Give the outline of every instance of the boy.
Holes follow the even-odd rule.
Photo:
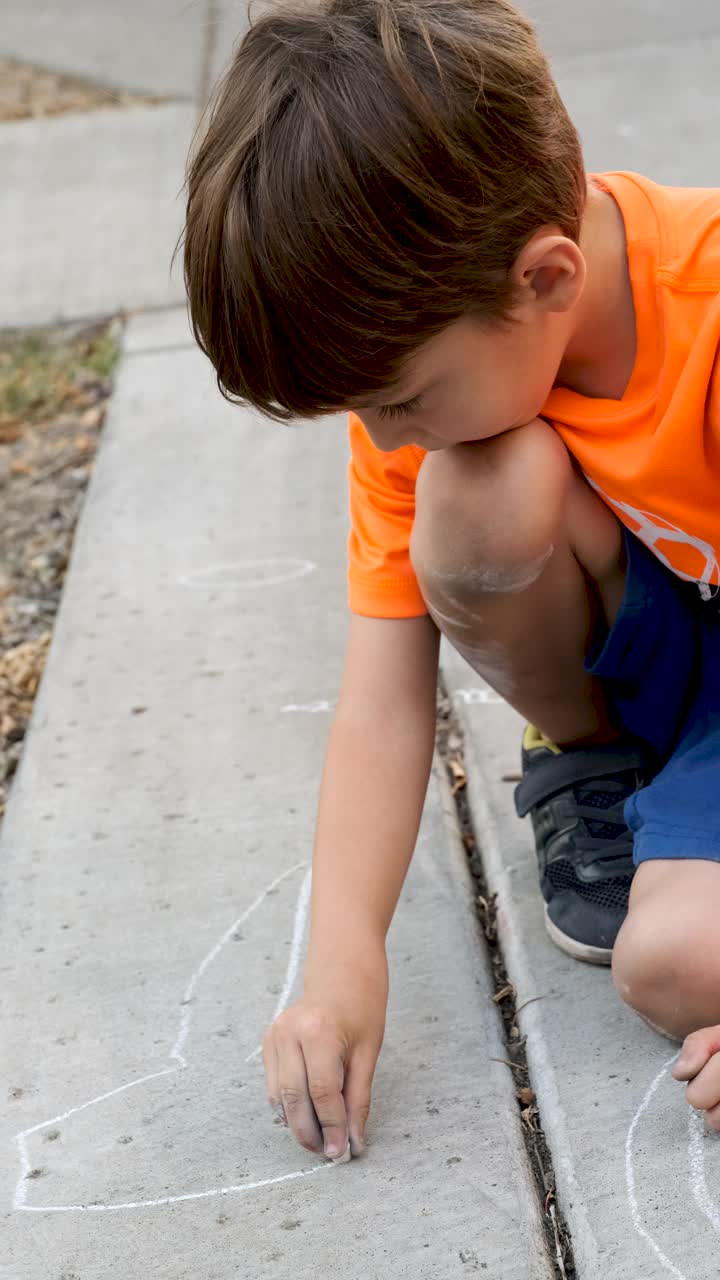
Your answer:
[[[433,750],[439,633],[528,721],[516,807],[533,818],[548,928],[553,940],[576,958],[611,964],[619,995],[657,1028],[687,1043],[674,1074],[690,1083],[688,1098],[720,1130],[720,811],[714,781],[720,758],[720,617],[713,600],[720,585],[720,191],[664,189],[637,175],[585,176],[579,143],[528,22],[505,0],[321,0],[265,16],[244,36],[189,176],[185,271],[195,335],[216,368],[221,391],[279,420],[351,409],[350,637],[345,674],[324,771],[314,857],[313,915],[303,997],[267,1033],[264,1049],[269,1094],[302,1144],[331,1158],[362,1149],[374,1069],[383,1036],[387,994],[385,939],[416,839]]]

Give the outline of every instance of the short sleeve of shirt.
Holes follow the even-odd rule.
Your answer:
[[[415,511],[415,488],[417,476],[424,457],[424,450],[409,445],[388,454],[375,448],[358,415],[351,414],[349,418],[351,457],[349,465],[349,493],[351,526],[348,543],[348,580],[350,609],[355,613],[375,617],[399,618],[420,616],[428,613],[410,561],[409,549]]]

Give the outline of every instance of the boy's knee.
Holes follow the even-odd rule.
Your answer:
[[[470,600],[479,594],[523,591],[539,577],[553,550],[553,541],[563,522],[563,512],[573,471],[565,446],[553,430],[538,418],[530,424],[482,442],[465,444],[428,454],[419,473],[416,490],[416,513],[411,545],[411,559],[419,581],[430,595],[436,590]]]
[[[649,900],[629,914],[618,936],[613,953],[612,969],[615,986],[622,999],[657,1029],[674,1038],[682,1039],[692,1031],[720,1020],[720,958],[714,937],[706,936],[696,921],[668,911],[667,905]]]

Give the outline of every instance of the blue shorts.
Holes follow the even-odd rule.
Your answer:
[[[627,561],[625,593],[616,621],[588,657],[587,670],[598,677],[627,730],[652,748],[659,769],[652,781],[628,799],[624,816],[634,836],[634,862],[658,859],[697,858],[720,861],[720,598],[702,601],[697,585],[679,580],[636,537],[625,530]]]

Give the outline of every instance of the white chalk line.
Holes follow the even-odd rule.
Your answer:
[[[220,1188],[151,1200],[131,1201],[106,1204],[27,1206],[29,1205],[15,1206],[26,1212],[47,1213],[78,1212],[113,1212],[132,1209],[161,1207],[184,1202],[211,1198],[233,1194],[241,1194],[284,1182],[306,1177],[334,1167],[331,1161],[310,1168],[248,1184]]]
[[[697,1206],[710,1223],[714,1231],[720,1234],[720,1211],[711,1196],[707,1185],[705,1165],[705,1147],[706,1141],[705,1124],[701,1113],[691,1109],[689,1117],[689,1173],[691,1190]]]
[[[177,1064],[142,1076],[95,1097],[52,1118],[25,1129],[16,1135],[20,1172],[13,1199],[13,1208],[18,1211],[33,1212],[101,1212],[160,1206],[230,1194],[241,1194],[270,1185],[311,1175],[331,1166],[324,1164],[257,1182],[153,1199],[106,1204],[68,1205],[27,1205],[28,1177],[32,1167],[28,1154],[26,1139],[44,1129],[56,1126],[74,1115],[131,1089],[187,1068],[187,1061],[183,1052],[189,1034],[192,1017],[192,1001],[200,979],[233,935],[283,882],[308,865],[301,861],[274,879],[233,923],[208,953],[190,979],[183,996],[179,1032],[169,1056]],[[274,1017],[278,1017],[288,1003],[298,971],[310,897],[311,870],[307,869],[298,897],[295,913],[293,936],[284,984]],[[250,1061],[259,1055],[257,1049],[245,1061]]]
[[[194,588],[215,588],[225,586],[244,589],[254,589],[283,584],[307,576],[317,570],[318,566],[314,561],[292,558],[248,559],[211,565],[176,576],[176,582],[181,585]],[[243,578],[243,574],[252,575],[254,572],[258,575],[254,580],[251,575]],[[275,573],[267,572],[275,566]]]
[[[312,877],[309,869],[302,884],[296,909],[293,933],[285,980],[273,1017],[274,1022],[287,1006],[294,986],[300,964],[310,898]],[[262,1053],[262,1046],[258,1046],[245,1060],[246,1064],[256,1059]]]
[[[643,1099],[629,1127],[625,1149],[625,1158],[627,1193],[633,1224],[637,1232],[647,1243],[662,1265],[675,1276],[677,1280],[689,1280],[670,1260],[643,1225],[637,1201],[633,1155],[633,1140],[638,1123],[648,1108],[659,1086],[678,1055],[676,1054],[663,1067],[653,1081]]]
[[[452,691],[451,698],[462,701],[466,705],[493,705],[502,704],[505,700],[493,690],[489,688],[474,687],[467,689],[462,688]]]
[[[637,1200],[633,1150],[635,1132],[640,1121],[648,1109],[661,1083],[679,1056],[679,1050],[662,1068],[653,1081],[643,1098],[629,1128],[625,1148],[625,1158],[627,1193],[632,1220],[636,1231],[644,1239],[663,1267],[679,1280],[688,1280],[687,1276],[669,1259],[643,1224]],[[701,1114],[690,1109],[689,1122],[689,1143],[688,1148],[690,1189],[697,1204],[716,1232],[720,1233],[720,1216],[708,1190],[705,1171],[704,1122]]]
[[[467,705],[502,705],[506,700],[489,687],[456,688],[450,695],[451,699],[460,701]],[[334,702],[327,700],[317,700],[306,703],[292,703],[283,705],[280,709],[281,713],[295,713],[318,714],[331,712],[335,706]]]
[[[294,703],[283,705],[280,709],[282,713],[304,713],[315,714],[331,712],[334,706],[333,702],[326,700],[319,700],[304,704],[298,704]]]
[[[299,863],[280,876],[267,888],[260,893],[251,905],[225,932],[192,976],[183,996],[180,1031],[170,1056],[183,1066],[187,1065],[182,1052],[188,1036],[192,1013],[191,1005],[198,982],[236,931],[262,904],[269,895],[291,876],[305,867],[306,863]],[[293,942],[287,973],[293,972],[292,980],[288,986],[287,975],[282,995],[287,1003],[297,971],[304,932],[311,873],[308,869],[301,888],[295,915]],[[295,956],[296,938],[299,930],[300,938]],[[282,1012],[284,1004],[277,1011]]]

